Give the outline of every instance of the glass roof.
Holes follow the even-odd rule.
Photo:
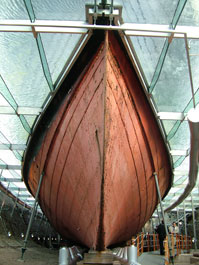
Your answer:
[[[31,205],[32,199],[21,180],[21,166],[28,139],[34,128],[36,120],[42,112],[46,103],[62,81],[78,51],[90,32],[86,19],[85,4],[94,4],[95,0],[64,0],[45,0],[41,1],[37,0],[2,0],[0,12],[0,137],[0,182],[20,199]],[[121,0],[113,0],[114,6],[122,6],[122,18],[120,26],[133,55],[137,58],[138,67],[141,74],[144,86],[152,101],[173,160],[174,178],[174,184],[168,195],[164,200],[165,207],[173,202],[183,191],[188,181],[190,144],[190,131],[186,116],[188,112],[193,106],[193,93],[195,93],[196,106],[199,102],[199,77],[198,73],[199,55],[198,34],[199,28],[199,5],[198,0],[176,0],[160,1],[154,0],[150,1],[140,0],[127,1]],[[198,193],[199,189],[197,184],[192,192],[194,196],[194,203],[198,203]],[[174,30],[182,34],[173,34],[168,30]],[[44,23],[50,23],[49,27]],[[191,203],[187,206],[191,208]]]

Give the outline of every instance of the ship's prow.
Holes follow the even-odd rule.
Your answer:
[[[95,31],[95,40],[98,33],[100,39],[97,44],[93,42],[94,50],[92,46],[92,39],[84,49],[83,54],[74,66],[72,73],[75,74],[75,67],[81,69],[75,79],[71,74],[72,81],[66,78],[69,82],[64,82],[61,89],[44,114],[35,131],[26,154],[24,165],[24,178],[31,192],[35,195],[41,173],[44,173],[39,199],[40,205],[45,214],[57,231],[64,237],[80,243],[94,249],[103,250],[108,246],[126,241],[139,232],[156,208],[158,201],[154,176],[154,171],[158,175],[160,190],[162,198],[170,188],[172,176],[169,155],[152,110],[126,52],[117,34],[109,31],[103,33]],[[89,52],[89,47],[92,48],[92,56],[85,57]],[[41,133],[41,143],[37,144],[39,133]],[[64,95],[64,89],[71,92]],[[84,65],[78,66],[83,61]],[[46,122],[48,126],[42,126]],[[48,113],[52,114],[50,119]]]

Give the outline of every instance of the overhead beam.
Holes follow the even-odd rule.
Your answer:
[[[178,194],[178,195],[179,196],[175,195],[173,197],[166,199],[165,197],[164,203],[169,204],[170,204],[176,201],[176,198],[180,196],[182,193]],[[199,202],[199,198],[195,197],[193,198],[194,202],[198,202],[197,203]],[[191,199],[187,199],[185,202],[185,205],[187,203],[191,203]]]
[[[15,151],[13,150],[24,151],[26,149],[26,145],[24,144],[11,144],[3,143],[1,144],[0,145],[0,150],[10,150]]]
[[[83,21],[55,21],[37,20],[31,23],[30,21],[24,20],[0,20],[0,31],[7,32],[33,32],[33,28],[36,33],[65,33],[82,34],[86,34],[88,29],[89,30],[95,29],[116,30],[124,31],[126,35],[131,36],[139,36],[171,38],[171,33],[173,38],[184,38],[185,33],[188,38],[195,39],[199,39],[199,27],[185,26],[176,26],[175,30],[170,29],[170,25],[145,24],[124,23],[120,26],[92,25]]]
[[[174,176],[188,176],[189,172],[186,170],[174,170],[173,172]]]
[[[36,26],[38,27],[28,26],[4,26],[0,25],[0,32],[19,32],[28,33],[33,32],[33,27],[35,33],[56,33],[73,34],[86,34],[87,32],[87,30],[85,29],[67,28],[57,27],[42,27]]]
[[[165,199],[166,200],[169,200],[169,197],[172,196],[178,196],[182,194],[182,192],[177,192],[179,191],[175,192],[170,191],[168,195],[167,194],[168,198],[168,199],[167,198],[166,196]],[[193,198],[195,198],[199,200],[199,194],[192,194]],[[189,199],[188,197],[187,200]]]
[[[170,204],[176,201],[176,199],[173,199],[169,200],[168,198],[168,201],[166,201],[163,203]],[[191,204],[191,198],[190,200],[186,200],[185,203],[185,205],[188,204],[192,205]],[[199,199],[194,198],[194,200],[193,198],[194,202],[197,202],[198,204],[199,200]]]
[[[179,120],[181,121],[185,119],[186,117],[184,113],[180,112],[158,112],[157,114],[160,119],[163,120]]]
[[[186,210],[186,211],[190,210],[188,211],[192,211],[192,206],[190,202],[189,204],[185,204]],[[178,205],[178,210],[182,210],[181,209],[183,210],[183,204],[182,206]],[[164,207],[168,207],[170,205],[168,202],[167,204],[163,204]],[[171,210],[176,210],[177,212],[177,207],[176,207]]]
[[[6,20],[1,20],[0,23],[0,31],[7,32],[22,32],[27,33],[31,32],[35,34],[40,33],[59,33],[80,34],[84,34],[88,33],[86,27],[87,23],[83,22],[71,21],[50,21],[36,20],[35,22],[31,22],[28,20]]]
[[[23,191],[27,191],[27,188],[23,187],[25,188],[21,187],[16,187],[18,186],[14,187],[9,187],[9,190],[12,191],[20,191],[18,192]]]
[[[139,36],[158,37],[171,38],[172,35],[172,38],[184,38],[184,34],[187,34],[187,37],[193,39],[198,39],[199,37],[199,33],[193,31],[198,30],[198,27],[190,26],[176,26],[175,30],[171,30],[169,25],[146,24],[138,24],[128,23],[124,23],[121,27],[125,27],[129,26],[129,29],[125,29],[125,34],[129,36]]]
[[[175,199],[172,199],[170,200],[164,200],[163,203],[166,204],[172,204],[170,203],[175,201]],[[191,199],[186,199],[188,200],[184,201],[185,205],[190,204],[191,206]],[[199,202],[199,199],[194,198],[194,202]],[[183,202],[182,204],[179,205],[183,206]]]
[[[169,207],[167,206],[171,205],[171,203],[175,202],[175,200],[171,200],[167,202],[164,202],[163,206],[165,207]],[[190,207],[191,209],[191,200],[190,200],[186,202],[185,203],[185,207]],[[195,201],[193,202],[198,204],[199,200],[193,200]],[[182,203],[182,207],[183,209],[183,205]]]
[[[185,204],[186,209],[186,213],[188,211],[192,211],[192,207],[191,209],[192,206],[190,202],[189,204]],[[176,207],[169,211],[175,210],[174,211],[180,210],[178,211],[181,211],[183,210],[183,205],[180,206],[179,204],[178,207]],[[163,207],[169,207],[170,203],[166,203],[168,204],[163,204]],[[197,201],[196,203],[198,203]]]
[[[16,115],[16,113],[17,111],[17,114],[22,115],[38,115],[42,112],[42,108],[32,107],[17,107],[17,110],[16,111],[10,106],[0,106],[0,114],[12,115]]]
[[[26,194],[19,194],[18,197],[21,198],[31,198],[33,196]]]
[[[0,169],[9,170],[21,170],[22,166],[20,165],[10,165],[0,164]]]
[[[10,183],[17,182],[23,182],[21,179],[17,178],[9,178],[1,177],[0,180],[2,182],[12,182]]]
[[[170,154],[173,156],[185,156],[189,155],[189,150],[170,150]]]
[[[174,183],[172,187],[177,188],[181,189],[179,188],[185,188],[187,184],[176,184]]]

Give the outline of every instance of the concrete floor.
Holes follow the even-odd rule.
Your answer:
[[[155,251],[153,252],[145,252],[139,257],[138,258],[138,262],[142,265],[162,265],[166,264],[164,262],[164,256],[161,256],[159,252],[160,251]]]
[[[159,253],[159,251],[156,251],[152,252],[147,252],[143,253],[139,258],[138,256],[138,262],[142,265],[164,265],[164,256],[161,256]],[[180,256],[174,258],[174,264],[179,265],[188,265],[192,262],[190,262],[190,258],[191,258],[193,253],[183,253],[179,255]],[[172,264],[171,262],[170,264]],[[199,264],[198,262],[197,264]]]
[[[58,265],[59,257],[59,250],[55,248],[51,249],[47,248],[43,246],[39,245],[30,239],[28,242],[27,248],[22,261],[21,257],[22,254],[21,249],[23,245],[23,240],[12,236],[10,237],[0,234],[0,265],[6,265],[4,264],[13,265],[21,264],[25,263],[29,265]],[[154,252],[147,252],[143,253],[139,258],[138,256],[138,262],[142,265],[164,265],[164,256],[159,255],[159,250]],[[186,265],[191,263],[189,262],[182,262],[176,259],[173,264],[177,264]],[[185,261],[185,258],[182,259]]]
[[[13,238],[9,238],[3,235],[0,235],[0,265],[6,265],[4,264],[13,265],[25,263],[31,265],[57,265],[58,263],[58,256],[59,254],[57,249],[49,249],[39,245],[33,242],[31,242],[27,245],[27,249],[24,255],[24,259],[22,261],[21,256],[21,248],[23,244],[23,240],[17,240]]]

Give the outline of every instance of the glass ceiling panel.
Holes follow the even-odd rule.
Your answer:
[[[10,186],[10,182],[7,182],[1,181],[1,183],[7,190]]]
[[[14,188],[12,189],[16,191],[18,187],[12,182],[11,184],[10,182],[9,188],[11,189]]]
[[[180,19],[178,24],[181,25],[195,26],[199,26],[199,1],[197,0],[191,0],[187,1],[185,8]]]
[[[130,38],[136,51],[136,53],[141,64],[148,82],[150,84],[151,81],[153,76],[154,72],[156,66],[163,47],[165,40],[164,38],[159,38],[141,37],[132,37]]]
[[[158,105],[158,111],[181,112],[184,110],[184,106],[187,105],[192,95],[191,90],[187,60],[185,47],[185,43],[183,39],[174,39],[170,45],[165,61],[164,65],[158,81],[153,91],[153,95],[157,105]]]
[[[151,0],[153,1],[138,0],[132,1],[120,0],[115,0],[114,3],[115,5],[118,4],[123,6],[123,18],[125,22],[141,23],[156,24],[170,24],[174,15],[175,10],[178,2],[178,0],[159,1]]]
[[[189,39],[188,45],[189,43],[189,48],[190,60],[192,72],[193,80],[194,90],[196,90],[199,86],[199,72],[198,68],[199,64],[199,45],[198,40],[192,40],[194,39],[190,40]],[[199,11],[198,12],[199,14]]]
[[[176,161],[179,161],[177,160],[181,158],[181,156],[174,156],[173,157],[172,156],[173,160],[174,165]]]
[[[193,189],[192,194],[197,195],[198,195],[199,191],[199,189]]]
[[[49,88],[46,82],[43,72],[39,55],[35,39],[31,33],[4,33],[0,32],[0,58],[3,58],[4,62],[3,64],[0,64],[0,72],[8,88],[12,94],[16,102],[20,106],[32,106],[33,101],[35,107],[39,106],[40,107],[49,92]]]
[[[53,82],[54,83],[63,68],[69,57],[76,44],[80,38],[81,35],[77,34],[57,34],[59,33],[54,34],[50,34],[44,33],[46,34],[41,34],[42,41],[47,59],[49,67]]]
[[[10,143],[8,139],[3,135],[1,129],[0,132],[0,142],[6,144],[8,144],[9,146]]]
[[[32,127],[35,121],[36,116],[27,115],[25,115],[24,114],[25,118],[30,126],[31,127]]]
[[[114,0],[114,5],[123,5],[123,18],[125,22],[141,23],[162,24],[170,24],[174,14],[178,0],[160,1],[152,1],[138,0],[134,1]],[[40,0],[32,0],[32,3],[36,18],[39,19],[64,20],[85,20],[85,4],[92,4],[95,2],[91,0],[83,0],[85,1],[78,0],[74,1],[70,0],[63,1],[59,0],[51,2],[45,0],[41,2]],[[158,16],[156,15],[158,10]],[[101,2],[100,0],[96,2]]]
[[[9,106],[9,104],[0,92],[0,106]],[[0,91],[1,93],[1,89]],[[1,82],[1,81],[0,80],[0,82]]]
[[[172,193],[170,194],[173,194],[179,192],[179,189],[175,187],[176,188],[171,188],[170,192]],[[172,196],[174,195],[170,195]]]
[[[23,0],[16,0],[18,1],[10,0],[1,0],[0,17],[0,19],[28,19],[28,17],[27,13],[25,9],[24,2]]]
[[[6,97],[10,105],[0,93],[0,106],[14,106],[15,112],[20,107],[35,107],[41,108],[46,98],[49,94],[50,90],[44,75],[37,45],[32,33],[4,33],[0,32],[0,56],[1,60],[0,67],[0,72],[7,88],[12,94]],[[158,111],[172,112],[170,111],[183,112],[191,98],[191,91],[186,54],[185,43],[183,39],[173,39],[168,51],[159,80],[153,91],[153,95]],[[154,24],[170,24],[173,18],[178,3],[185,3],[177,0],[159,1],[154,0],[150,1],[140,0],[131,1],[121,0],[114,0],[114,5],[123,5],[122,15],[124,22]],[[81,35],[63,34],[54,34],[42,33],[41,36],[45,54],[47,61],[45,66],[49,67],[50,72],[53,82],[56,81],[72,51],[79,39]],[[31,0],[36,19],[55,20],[81,20],[85,21],[85,4],[93,4],[95,0],[64,0],[49,1]],[[135,37],[131,37],[136,52],[148,82],[150,84],[160,55],[165,41],[163,38]],[[28,134],[25,130],[22,124],[25,118],[31,128],[34,123],[36,115],[20,115],[21,121],[16,115],[10,115],[0,114],[0,142],[10,144],[26,144]],[[188,123],[184,122],[169,120],[163,120],[163,124],[168,135],[175,124],[177,132],[174,129],[170,135],[170,143],[171,149],[176,149],[187,150],[189,147],[189,132]],[[23,0],[16,1],[10,0],[1,0],[0,19],[29,19]],[[188,1],[180,19],[179,24],[184,25],[199,26],[199,6],[198,1],[194,0]],[[189,41],[192,72],[193,76],[194,90],[198,89],[199,81],[198,69],[199,61],[199,50],[198,39]],[[14,155],[22,156],[23,151],[12,152],[7,150],[0,150],[0,158],[7,164],[17,164],[21,162]],[[176,170],[183,170],[188,172],[189,164],[189,157],[183,158]],[[179,177],[175,176],[174,179],[181,183],[187,180],[187,176]],[[13,171],[10,177],[21,176],[21,171]],[[181,156],[174,156],[174,162],[178,162]],[[3,170],[3,176],[7,175],[8,170]],[[23,184],[12,183],[13,187]],[[12,191],[17,195],[18,191]],[[8,160],[8,155],[12,158]],[[183,191],[178,188],[177,191]],[[7,188],[8,184],[4,183]],[[98,0],[97,3],[102,1]]]
[[[183,121],[185,122],[182,122],[178,130],[174,136],[170,141],[171,150],[172,149],[181,150],[185,150],[189,148],[190,146],[190,136],[189,126],[187,121]]]
[[[181,156],[176,160],[174,162],[174,166],[173,164],[174,169],[180,166],[188,155],[185,156],[184,154],[183,156]]]
[[[2,175],[4,178],[13,179],[13,178],[21,180],[21,176],[16,173],[16,172],[12,170],[13,171],[9,170],[3,170]],[[15,174],[12,173],[15,172]]]
[[[26,187],[24,182],[13,182],[14,185],[20,188],[25,188]]]
[[[187,157],[186,157],[182,164],[174,170],[187,173],[187,177],[188,175],[190,161],[188,160],[191,158]],[[186,177],[185,179],[187,179]]]
[[[5,164],[10,165],[20,165],[21,163],[15,156],[13,152],[9,150],[0,150],[0,158],[3,162],[4,161]]]
[[[17,143],[24,144],[27,142],[28,134],[23,127],[20,121],[19,117],[18,117],[14,115],[7,115],[1,114],[0,117],[1,122],[0,123],[0,131],[4,134],[2,135],[6,135],[7,140],[13,144],[19,144]],[[0,139],[1,141],[1,136]]]
[[[45,0],[32,0],[32,3],[34,11],[36,18],[37,19],[46,20],[44,19],[59,20],[74,20],[72,21],[79,20],[85,20],[85,3],[94,3],[93,1],[71,0],[64,0],[66,1],[60,0],[53,1]]]
[[[168,134],[171,130],[175,124],[176,122],[176,120],[162,120],[163,125],[165,129],[166,134]]]
[[[10,179],[8,178],[13,178],[13,177],[9,171],[10,170],[3,170],[2,175],[2,177],[6,178]]]
[[[177,176],[173,177],[175,178],[175,184],[178,184],[179,185],[183,183],[188,177],[186,176]]]
[[[10,174],[15,178],[17,178],[21,177],[21,171],[19,170],[9,170]]]

